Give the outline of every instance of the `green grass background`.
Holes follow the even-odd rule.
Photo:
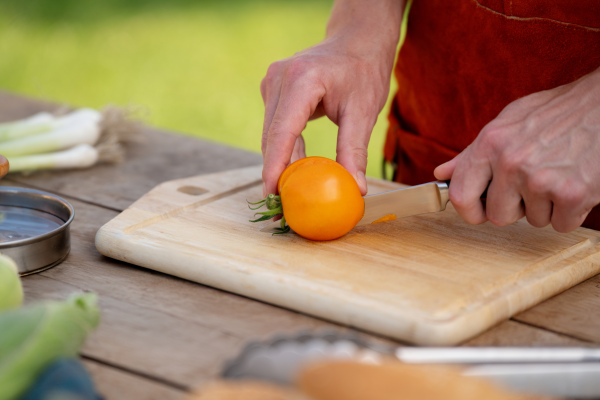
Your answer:
[[[103,107],[109,104],[137,107],[142,110],[145,122],[161,128],[226,144],[259,153],[264,111],[259,86],[269,64],[316,43],[323,38],[332,1],[304,0],[254,1],[248,0],[1,0],[0,5],[0,89],[75,106]],[[325,118],[310,123],[304,133],[308,154],[335,158],[336,126]],[[375,127],[370,145],[368,175],[380,178],[382,151],[386,125],[387,106]]]

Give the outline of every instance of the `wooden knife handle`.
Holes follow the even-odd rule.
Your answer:
[[[8,172],[9,170],[9,162],[7,158],[1,155],[0,156],[0,178],[4,177]]]

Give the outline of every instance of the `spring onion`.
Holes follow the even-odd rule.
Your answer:
[[[77,120],[70,123],[50,131],[8,141],[0,143],[0,153],[9,159],[9,161],[12,165],[11,157],[49,152],[61,150],[80,144],[95,144],[100,135],[100,128],[97,122],[85,120]]]
[[[9,158],[11,172],[18,172],[31,171],[43,169],[55,169],[84,168],[89,167],[95,164],[99,158],[99,150],[88,144],[80,144],[66,150],[55,152],[12,157]]]
[[[102,118],[101,113],[93,109],[83,108],[61,116],[55,116],[46,112],[42,112],[21,120],[4,123],[0,123],[0,142],[16,139],[51,131],[69,125],[76,125],[80,123],[87,122],[98,124]]]
[[[19,121],[3,123],[0,124],[0,141],[4,141],[39,133],[50,130],[52,121],[56,118],[49,113],[45,112],[41,112],[30,117]]]
[[[40,303],[5,312],[0,314],[0,399],[7,400],[17,399],[33,384],[40,373],[54,361],[62,357],[75,357],[88,334],[96,327],[99,321],[99,310],[97,304],[97,296],[93,293],[75,294],[66,301],[57,301]]]
[[[22,304],[23,298],[23,291],[16,264],[12,259],[4,255],[0,254],[0,311],[2,311],[18,307]]]
[[[124,153],[121,143],[126,137],[136,132],[139,125],[128,119],[122,109],[110,107],[101,112],[87,108],[79,109],[64,115],[56,116],[43,112],[21,120],[0,124],[0,153],[7,158],[10,164],[10,172],[28,172],[43,169],[87,168],[99,162],[115,163],[122,161]]]

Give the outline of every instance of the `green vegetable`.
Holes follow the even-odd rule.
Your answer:
[[[5,141],[17,138],[24,137],[47,131],[52,129],[52,123],[55,118],[52,114],[46,112],[42,112],[21,120],[10,122],[0,123],[0,141]]]
[[[55,116],[46,112],[42,112],[21,120],[4,123],[0,123],[0,142],[10,141],[15,139],[19,139],[42,133],[51,131],[68,126],[75,127],[85,124],[98,124],[102,118],[101,113],[95,110],[87,108],[82,108],[62,116]]]
[[[17,399],[33,384],[40,373],[52,362],[61,357],[75,357],[88,334],[96,327],[99,321],[99,310],[97,306],[97,296],[91,293],[73,295],[66,301],[46,302],[20,308],[0,314],[0,399],[7,400]]]
[[[123,159],[123,151],[120,142],[123,137],[136,131],[138,126],[131,121],[121,110],[113,108],[106,109],[102,112],[87,108],[82,108],[61,116],[54,116],[48,113],[39,113],[25,119],[0,124],[0,154],[7,158],[10,164],[10,172],[28,172],[45,169],[87,168],[99,162],[117,163]]]
[[[6,310],[19,307],[22,303],[23,299],[23,291],[19,275],[17,266],[12,259],[4,255],[0,254],[0,311]],[[0,340],[3,335],[0,332]]]
[[[99,160],[99,152],[97,148],[87,144],[80,144],[66,150],[48,153],[10,157],[10,172],[32,171],[42,169],[56,169],[79,168],[85,168],[93,165]]]
[[[18,156],[51,152],[56,151],[63,150],[79,144],[85,144],[94,145],[98,140],[100,136],[100,128],[97,122],[92,120],[78,120],[74,123],[65,125],[53,130],[26,137],[22,137],[8,141],[0,142],[0,154],[4,155],[11,162],[11,157]]]

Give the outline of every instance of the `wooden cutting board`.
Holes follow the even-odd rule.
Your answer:
[[[106,256],[267,302],[398,339],[422,345],[453,345],[476,335],[495,324],[600,272],[600,233],[582,228],[568,234],[560,234],[549,228],[533,228],[523,220],[503,229],[487,223],[477,226],[466,225],[449,204],[447,211],[359,227],[337,241],[313,242],[293,234],[273,236],[259,230],[269,222],[249,223],[252,214],[245,200],[256,201],[262,197],[261,166],[248,168],[166,182],[156,187],[99,230],[96,239],[97,250]],[[369,179],[369,192],[373,193],[398,188],[399,184]]]

